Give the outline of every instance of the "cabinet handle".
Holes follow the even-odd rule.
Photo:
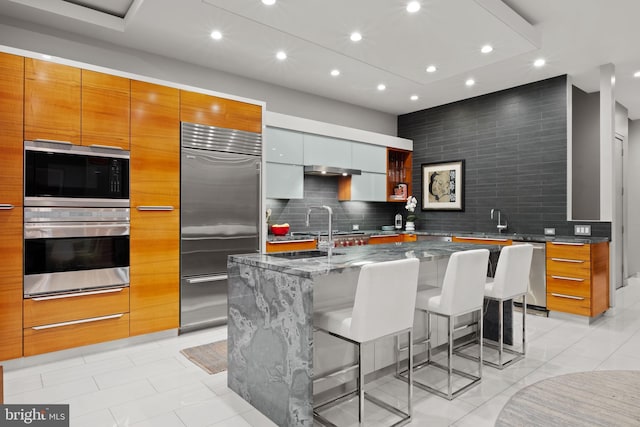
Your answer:
[[[583,246],[586,244],[582,243],[564,242],[549,242],[553,245],[557,245],[574,246]]]
[[[277,244],[296,243],[300,243],[313,242],[316,240],[314,239],[301,239],[299,240],[286,240],[270,241],[267,243],[272,244]]]
[[[575,263],[583,263],[586,261],[582,260],[567,259],[561,258],[550,258],[554,261],[560,262]]]
[[[555,293],[553,293],[550,295],[557,297],[569,299],[578,300],[582,300],[586,299],[584,297],[580,297],[568,295]]]
[[[551,277],[555,279],[571,281],[580,282],[584,282],[585,279],[576,278],[561,276],[552,275]]]
[[[15,206],[11,204],[0,204],[0,210],[9,210],[14,209]]]
[[[72,142],[68,141],[59,140],[45,139],[40,139],[38,138],[33,140],[34,142],[38,142],[53,143],[67,145],[73,145]]]
[[[125,313],[121,313],[117,314],[104,316],[85,319],[71,321],[32,327],[33,330],[43,330],[55,328],[72,325],[86,323],[97,322],[97,321],[113,319],[122,317]]]
[[[125,151],[123,148],[116,146],[105,145],[97,144],[91,144],[90,147],[108,149],[121,151]]]
[[[226,280],[228,279],[228,275],[219,275],[215,276],[209,276],[190,279],[187,279],[187,283],[191,284],[195,284],[209,282],[221,281]]]
[[[65,294],[40,297],[31,298],[34,301],[43,301],[69,298],[86,296],[91,295],[120,292],[125,288],[119,287],[121,288],[116,288],[85,292]]]
[[[138,206],[136,209],[139,211],[173,211],[175,207],[171,206]]]

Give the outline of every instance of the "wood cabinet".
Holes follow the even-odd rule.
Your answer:
[[[149,83],[131,80],[131,174],[130,297],[130,335],[138,335],[179,327],[179,275],[180,213],[179,209],[180,161],[180,90]]]
[[[412,195],[412,153],[411,151],[392,148],[387,148],[387,182],[386,187],[387,201],[392,202],[406,202],[406,196]],[[400,184],[406,184],[407,188],[407,194],[403,197],[395,196],[395,188]]]
[[[298,240],[286,240],[270,241],[266,243],[266,253],[281,252],[292,251],[307,250],[311,250],[316,249],[317,245],[316,239],[302,239]]]
[[[0,207],[0,263],[0,360],[7,360],[22,356],[22,334],[23,264],[22,260],[23,244],[23,104],[24,84],[24,57],[0,53],[0,151]]]
[[[368,244],[379,244],[394,243],[398,243],[403,241],[403,235],[398,233],[399,234],[377,235],[373,235],[369,237]]]
[[[180,93],[180,121],[195,123],[219,127],[247,131],[257,133],[262,133],[262,106],[248,103],[182,90]]]
[[[552,311],[558,311],[592,317],[599,315],[608,309],[609,305],[609,243],[605,242],[591,244],[585,243],[561,242],[547,242],[546,253],[547,308]]]
[[[505,238],[504,239],[500,238],[472,237],[474,236],[452,236],[452,242],[467,243],[475,244],[498,245],[506,246],[512,244],[512,240]]]
[[[25,58],[24,105],[24,140],[44,139],[68,141],[74,144],[81,144],[81,69],[31,58]]]
[[[81,144],[87,146],[92,145],[115,146],[129,151],[130,97],[130,79],[82,69],[82,88],[81,93],[82,97],[81,122]]]

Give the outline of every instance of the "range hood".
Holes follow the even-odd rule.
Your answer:
[[[340,176],[361,175],[361,170],[357,169],[350,169],[334,167],[323,166],[317,165],[310,165],[308,166],[304,166],[304,173],[308,175],[333,176]]]

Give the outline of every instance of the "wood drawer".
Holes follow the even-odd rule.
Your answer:
[[[452,236],[452,242],[467,243],[475,244],[498,245],[503,245],[505,246],[512,245],[512,240],[508,239],[497,239],[478,237]]]
[[[129,288],[125,287],[70,294],[65,294],[46,297],[37,297],[23,300],[24,311],[24,328],[96,317],[120,313],[129,313]]]
[[[316,239],[301,239],[303,240],[281,241],[272,241],[266,243],[266,253],[281,252],[290,251],[307,250],[311,250],[316,249],[317,245]]]
[[[392,235],[378,235],[370,236],[369,241],[368,239],[368,244],[377,244],[396,243],[401,242],[403,238],[404,237],[398,234],[394,234]]]
[[[546,263],[547,275],[554,275],[578,278],[590,278],[591,272],[591,264],[589,261],[581,260],[576,260],[564,258],[557,258],[547,258]]]
[[[591,283],[589,278],[576,278],[561,276],[547,274],[546,280],[547,286],[547,292],[552,293],[558,293],[573,296],[577,296],[591,298]]]
[[[129,313],[101,317],[86,319],[70,324],[60,323],[43,326],[36,326],[24,329],[24,356],[28,356],[55,351],[129,337]]]
[[[405,242],[413,242],[417,241],[417,235],[413,234],[404,234],[402,237],[402,241]]]
[[[559,292],[547,292],[547,310],[556,311],[586,316],[591,316],[591,302],[590,298],[580,297],[575,297],[571,298],[571,295],[563,294]],[[579,298],[585,298],[583,299],[577,299]]]
[[[590,245],[585,243],[552,242],[547,242],[546,249],[546,255],[547,259],[552,258],[559,258],[575,260],[581,260],[590,261]]]

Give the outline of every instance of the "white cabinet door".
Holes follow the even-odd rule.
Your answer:
[[[355,142],[352,142],[351,146],[352,150],[352,169],[359,169],[363,171],[381,173],[387,173],[387,147],[375,145]]]
[[[277,128],[267,127],[265,132],[266,156],[266,162],[272,162],[303,165],[303,133],[294,131]]]
[[[362,175],[353,175],[351,178],[351,200],[358,201],[386,201],[386,174],[362,172]]]
[[[277,199],[303,199],[303,189],[304,173],[303,166],[299,165],[291,165],[266,162],[266,197]]]
[[[346,168],[351,168],[351,141],[333,138],[310,134],[304,134],[304,165],[316,165]]]

